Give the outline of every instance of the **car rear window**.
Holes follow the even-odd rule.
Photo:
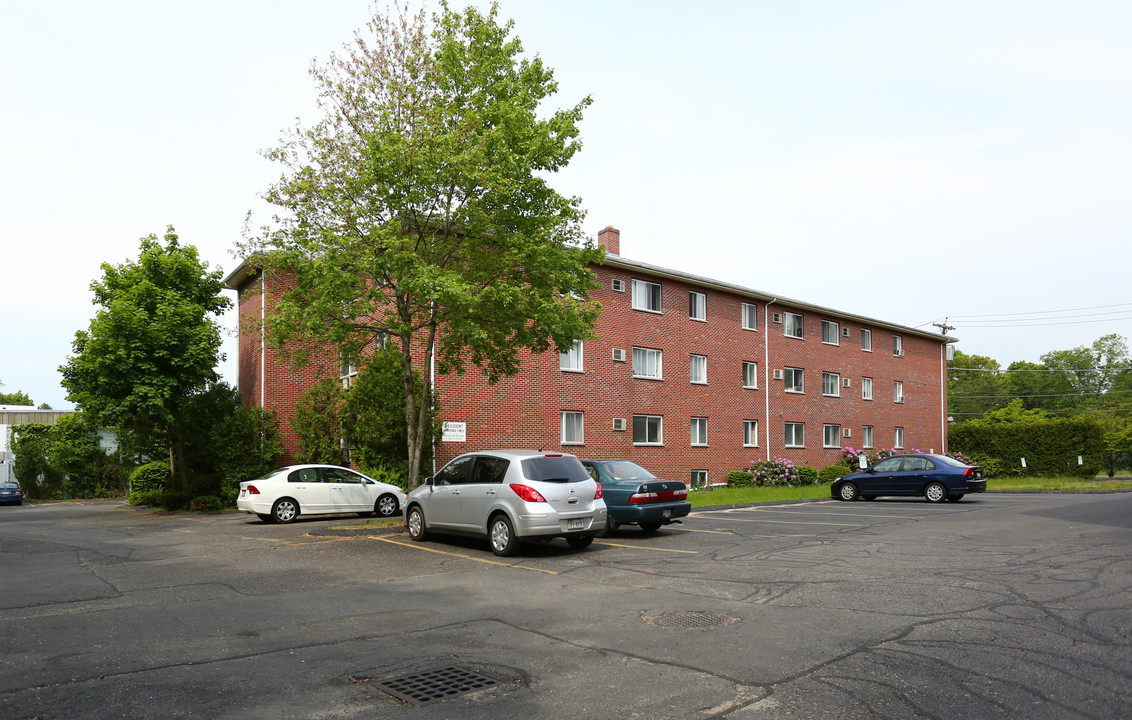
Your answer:
[[[578,459],[572,456],[544,456],[521,460],[522,473],[527,479],[537,481],[570,483],[574,482],[591,481],[591,477]]]
[[[635,463],[627,461],[612,462],[604,463],[604,467],[608,473],[614,480],[623,481],[643,480],[645,481],[657,479],[654,475]]]

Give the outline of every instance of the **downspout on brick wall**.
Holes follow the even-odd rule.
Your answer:
[[[763,389],[765,405],[764,423],[766,427],[766,461],[770,460],[771,445],[770,436],[770,405],[769,401],[770,375],[771,371],[769,365],[769,332],[770,334],[769,310],[770,306],[776,302],[778,298],[772,298],[764,307],[764,384]]]

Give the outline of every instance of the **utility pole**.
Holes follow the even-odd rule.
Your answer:
[[[952,326],[947,323],[948,318],[946,316],[942,323],[932,323],[933,326],[940,328],[941,334],[945,335],[951,330],[955,329],[955,326]]]

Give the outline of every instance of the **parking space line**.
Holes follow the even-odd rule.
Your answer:
[[[725,534],[732,535],[735,533],[732,531],[725,531],[707,530],[687,528],[684,528],[680,531],[685,532],[694,532],[716,534]]]
[[[618,547],[636,549],[688,554],[698,554],[698,551],[683,550],[663,548],[639,545],[635,545],[598,541],[593,544],[598,544],[606,546]]]
[[[474,561],[499,566],[534,571],[554,575],[560,574],[554,571],[486,559],[478,557],[432,548],[415,543],[409,543],[393,540],[379,536],[367,536],[373,539],[387,543],[401,546]]]
[[[789,524],[838,526],[849,527],[867,527],[867,524],[851,523],[842,523],[811,521],[794,521],[774,520],[754,519],[715,515],[712,520],[728,520],[737,522],[752,523]]]
[[[780,513],[813,515],[811,514],[857,517],[892,518],[898,518],[909,517],[904,515],[888,514],[878,515],[841,511],[823,511],[797,510],[787,510],[768,508],[752,508],[753,512],[765,513],[776,512]],[[914,517],[923,517],[921,515]]]

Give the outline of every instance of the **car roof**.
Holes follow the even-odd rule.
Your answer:
[[[498,449],[494,450],[481,450],[462,454],[460,457],[465,457],[483,455],[489,455],[501,457],[513,460],[518,460],[536,457],[577,457],[571,454],[557,451],[532,450],[526,449]]]

